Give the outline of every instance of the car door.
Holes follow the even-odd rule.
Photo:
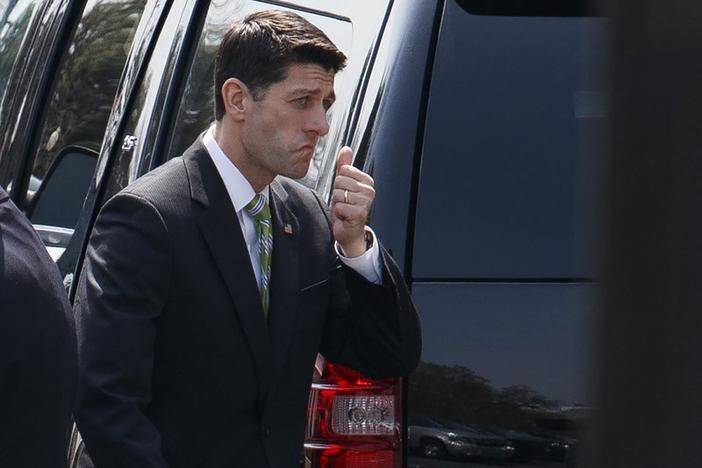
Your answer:
[[[603,60],[604,19],[575,16],[548,16],[550,11],[504,16],[472,9],[477,2],[447,1],[437,44],[423,137],[422,164],[419,169],[411,266],[413,296],[423,318],[425,346],[422,361],[409,382],[409,413],[443,418],[500,437],[514,448],[510,453],[490,450],[458,454],[465,465],[480,460],[511,465],[528,462],[535,466],[573,464],[594,410],[592,359],[595,322],[597,254],[593,246],[599,232],[596,214],[600,163],[603,150],[604,76],[599,65]],[[421,446],[410,459],[419,466],[432,466]]]
[[[36,30],[31,38],[25,40],[24,56],[20,53],[14,61],[23,60],[24,65],[16,68],[3,96],[3,116],[0,128],[4,129],[0,157],[0,177],[18,206],[32,222],[69,284],[76,262],[76,256],[64,252],[78,250],[84,238],[74,235],[92,181],[118,87],[136,34],[140,26],[143,12],[153,10],[155,5],[144,0],[90,0],[85,2],[48,2],[37,5]]]
[[[603,61],[606,39],[606,20],[592,17],[575,7],[546,2],[482,2],[467,0],[447,0],[437,9],[417,5],[397,29],[417,33],[406,40],[414,45],[408,51],[398,36],[381,45],[381,55],[393,64],[393,74],[377,76],[377,95],[366,96],[366,119],[354,137],[379,188],[371,223],[403,267],[423,324],[423,355],[418,369],[409,377],[407,413],[414,421],[426,418],[445,421],[447,427],[465,427],[482,436],[468,437],[450,429],[441,437],[426,436],[412,444],[407,462],[412,467],[465,466],[492,462],[517,466],[563,466],[573,463],[594,411],[592,358],[597,290],[597,252],[592,247],[599,233],[597,216],[605,107]],[[477,452],[467,446],[479,440],[483,447]],[[496,450],[499,444],[512,450]]]

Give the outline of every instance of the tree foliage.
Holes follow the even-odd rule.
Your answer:
[[[488,380],[478,375],[474,371],[462,366],[448,366],[421,362],[409,380],[408,403],[412,415],[424,415],[443,420],[447,420],[471,426],[519,430],[526,431],[533,429],[535,420],[553,413],[559,406],[559,402],[552,400],[540,395],[528,386],[521,385],[498,389],[492,386]]]

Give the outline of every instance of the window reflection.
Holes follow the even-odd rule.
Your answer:
[[[597,202],[599,157],[602,152],[602,119],[606,114],[601,65],[607,20],[587,17],[523,17],[512,14],[499,15],[499,6],[488,14],[474,15],[461,6],[478,2],[447,1],[433,65],[417,200],[412,272],[414,276],[413,295],[423,322],[423,362],[409,378],[408,402],[411,456],[408,465],[417,468],[440,466],[481,466],[489,463],[536,468],[573,466],[588,430],[592,408],[590,363],[595,285],[587,280],[597,273],[591,235],[597,228],[593,215]]]
[[[458,365],[450,366],[422,362],[411,376],[409,389],[411,417],[408,422],[408,448],[411,455],[422,458],[451,459],[464,464],[496,463],[505,464],[530,462],[530,467],[539,467],[548,462],[567,463],[574,459],[583,423],[589,418],[590,408],[583,406],[562,406],[559,401],[549,399],[526,385],[515,385],[500,389],[468,368]],[[433,466],[416,460],[417,466]]]
[[[106,185],[103,197],[107,200],[124,188],[137,177],[139,169],[143,169],[140,163],[133,156],[142,142],[140,130],[149,123],[144,120],[148,116],[139,111],[144,108],[146,101],[146,92],[149,88],[152,80],[150,74],[147,72],[141,87],[135,96],[133,110],[127,120],[126,128],[128,137],[133,137],[133,144],[123,142],[121,148],[117,148],[117,153],[113,162],[113,166],[115,169],[111,171],[110,177],[106,179]]]
[[[592,411],[590,356],[592,336],[592,303],[596,288],[594,284],[550,283],[414,283],[413,296],[422,319],[423,339],[422,361],[408,380],[409,443],[411,466],[418,468],[437,466],[480,466],[485,463],[500,463],[509,466],[565,468],[575,461],[580,441],[587,432]],[[433,464],[436,459],[449,460],[456,465]]]
[[[95,154],[99,152],[105,129],[124,64],[146,0],[92,0],[87,3],[80,21],[76,27],[70,44],[64,54],[47,108],[32,172],[31,179],[38,187],[30,187],[25,202],[28,214],[32,218],[31,195],[41,189],[41,185],[57,163],[59,155],[69,146],[81,147]],[[84,196],[88,187],[81,187]]]
[[[587,17],[525,17],[472,15],[463,10],[457,1],[447,2],[436,51],[427,114],[417,206],[413,275],[423,278],[590,278],[596,274],[596,264],[587,246],[596,232],[595,218],[606,109],[603,63],[607,19]]]
[[[0,0],[0,115],[4,106],[4,101],[9,80],[15,65],[20,49],[25,37],[30,31],[30,26],[33,14],[39,1],[34,0]]]

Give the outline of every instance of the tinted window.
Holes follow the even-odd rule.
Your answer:
[[[4,101],[8,83],[22,44],[30,31],[30,25],[32,21],[34,11],[40,2],[35,0],[0,0],[0,112],[4,107]]]
[[[30,191],[34,192],[31,199],[32,223],[37,224],[69,228],[73,228],[76,224],[85,195],[86,189],[93,175],[97,159],[97,155],[91,151],[79,148],[68,148],[63,154],[58,157],[52,170],[43,184],[34,179],[30,180]],[[38,191],[34,193],[35,185]]]
[[[517,467],[528,461],[531,468],[562,467],[576,458],[577,447],[592,415],[591,366],[590,355],[592,335],[594,286],[586,284],[518,284],[414,283],[413,298],[421,314],[423,334],[422,361],[409,380],[408,405],[410,415],[428,415],[459,435],[474,431],[496,437],[504,446],[502,450],[486,450],[470,453],[468,448],[445,446],[446,454],[457,457],[456,466],[473,466],[481,460]],[[412,466],[427,468],[436,467],[427,458],[435,455],[424,453],[426,448],[411,429],[409,444]]]
[[[70,181],[80,178],[83,184],[79,189],[79,193],[72,193],[69,197],[83,197],[87,191],[89,179],[85,180],[84,174],[71,174],[53,169],[58,163],[58,158],[69,146],[79,146],[90,150],[84,154],[97,154],[100,149],[105,129],[125,61],[146,0],[121,0],[99,1],[92,0],[86,4],[82,17],[76,27],[71,41],[62,58],[50,98],[44,113],[45,117],[40,136],[31,176],[39,185],[35,190],[42,191],[41,184],[45,182],[48,173],[53,170],[52,182],[57,187],[71,187]],[[34,190],[30,187],[25,201],[30,219],[34,222],[39,213],[31,211],[33,207],[29,202]],[[84,171],[84,164],[64,166]],[[60,175],[68,178],[62,183],[53,180]],[[70,213],[65,219],[77,219],[77,213]],[[81,204],[72,203],[73,210]]]
[[[593,311],[597,285],[584,280],[593,276],[591,238],[597,231],[592,217],[596,201],[601,122],[605,112],[599,61],[603,52],[605,20],[579,17],[531,17],[475,15],[449,0],[444,11],[432,74],[419,180],[412,271],[412,292],[423,323],[423,350],[421,363],[408,381],[408,411],[411,416],[426,415],[447,428],[444,432],[410,429],[410,463],[420,468],[445,466],[427,458],[453,455],[456,466],[473,466],[485,462],[538,468],[574,466],[592,413],[591,366]],[[441,445],[426,442],[441,439]],[[467,5],[486,3],[463,1]]]
[[[200,133],[207,129],[214,120],[213,85],[213,70],[214,58],[221,39],[232,23],[257,10],[279,8],[273,5],[256,2],[236,3],[212,2],[195,55],[189,75],[184,88],[183,96],[175,122],[170,154],[174,156],[180,154],[191,145]],[[339,97],[328,113],[331,129],[328,135],[319,140],[309,172],[303,182],[315,188],[319,176],[327,166],[329,161],[325,157],[331,151],[325,151],[328,142],[336,139],[335,129],[340,127],[334,124],[337,111],[345,111],[351,95],[338,85],[342,80],[348,87],[356,84],[352,80],[343,81],[344,72],[336,78],[336,93]],[[352,28],[350,22],[311,13],[295,11],[324,31],[340,50],[350,57]]]
[[[422,278],[577,278],[593,276],[592,256],[584,246],[595,231],[590,215],[594,199],[600,126],[604,110],[599,64],[603,19],[585,18],[479,16],[470,14],[453,2],[448,2],[442,23],[434,65],[427,114],[417,210],[413,275]]]
[[[552,283],[546,284],[442,284],[414,283],[413,296],[422,315],[424,338],[423,361],[449,366],[462,366],[475,374],[476,381],[483,380],[485,385],[498,389],[521,386],[546,400],[565,405],[589,403],[589,376],[586,351],[589,346],[593,285]],[[441,405],[451,408],[447,402],[418,398],[417,405]],[[457,398],[464,399],[465,395],[458,391]]]

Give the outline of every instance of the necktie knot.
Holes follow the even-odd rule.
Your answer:
[[[271,214],[269,205],[265,197],[260,194],[256,194],[250,202],[245,206],[245,210],[258,222],[271,220]]]

